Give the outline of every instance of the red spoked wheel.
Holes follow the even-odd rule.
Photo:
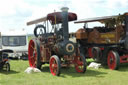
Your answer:
[[[75,56],[74,60],[75,66],[76,71],[80,73],[85,73],[86,69],[86,62],[85,58],[81,53],[80,56]]]
[[[50,70],[52,74],[52,75],[57,76],[61,75],[60,74],[61,65],[60,64],[60,58],[59,60],[58,56],[55,55],[51,57],[50,60]]]
[[[29,63],[30,67],[32,67],[39,68],[40,70],[41,66],[40,55],[40,42],[38,40],[32,39],[32,41],[31,39],[29,43],[28,54]]]
[[[115,70],[119,68],[120,60],[119,54],[115,51],[109,51],[107,60],[108,66],[110,69]]]

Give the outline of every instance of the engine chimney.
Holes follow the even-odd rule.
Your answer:
[[[63,33],[64,41],[67,40],[69,40],[69,36],[68,23],[68,9],[70,8],[66,7],[63,7],[61,8],[62,12],[62,23]]]
[[[128,36],[128,13],[126,13],[125,16],[125,23],[126,33],[127,38]]]

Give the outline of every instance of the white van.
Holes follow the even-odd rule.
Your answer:
[[[28,39],[27,32],[24,30],[11,30],[7,31],[1,32],[1,42],[2,46],[1,44],[1,49],[8,49],[13,51],[13,53],[9,54],[9,57],[17,58],[21,58],[26,56],[27,58],[28,50]]]

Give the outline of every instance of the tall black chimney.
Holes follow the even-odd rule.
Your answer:
[[[64,40],[69,40],[69,36],[68,23],[68,9],[70,8],[66,7],[63,7],[61,8],[62,12],[62,22],[63,34]]]
[[[126,13],[125,18],[125,23],[126,35],[128,38],[128,13]]]

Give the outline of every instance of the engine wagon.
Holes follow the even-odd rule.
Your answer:
[[[100,62],[104,65],[108,65],[109,68],[113,70],[116,69],[118,69],[120,64],[123,63],[128,63],[128,13],[124,13],[124,14],[121,15],[121,14],[113,16],[108,16],[92,18],[85,19],[74,22],[77,23],[84,23],[84,26],[77,31],[76,33],[76,37],[77,41],[80,45],[81,52],[87,57],[90,58],[92,58],[98,62]],[[92,22],[99,22],[94,24],[97,26],[92,27],[88,27],[88,24]],[[98,24],[101,23],[100,25]]]
[[[68,23],[69,21],[73,21],[77,19],[77,15],[75,13],[69,12],[67,7],[63,7],[61,10],[63,11],[61,12],[56,12],[50,13],[45,17],[35,20],[28,22],[27,21],[27,25],[37,24],[36,25],[35,29],[34,27],[34,32],[35,38],[31,39],[29,43],[28,50],[28,55],[29,63],[30,67],[35,67],[41,69],[41,66],[44,64],[49,64],[50,72],[53,74],[51,75],[55,75],[59,76],[60,75],[60,71],[62,67],[68,67],[73,64],[75,67],[76,71],[80,73],[84,73],[86,70],[86,62],[85,57],[81,52],[80,54],[79,46],[78,44],[73,42],[69,40],[69,32]],[[41,22],[43,24],[38,24]],[[50,27],[51,25],[51,29]]]

